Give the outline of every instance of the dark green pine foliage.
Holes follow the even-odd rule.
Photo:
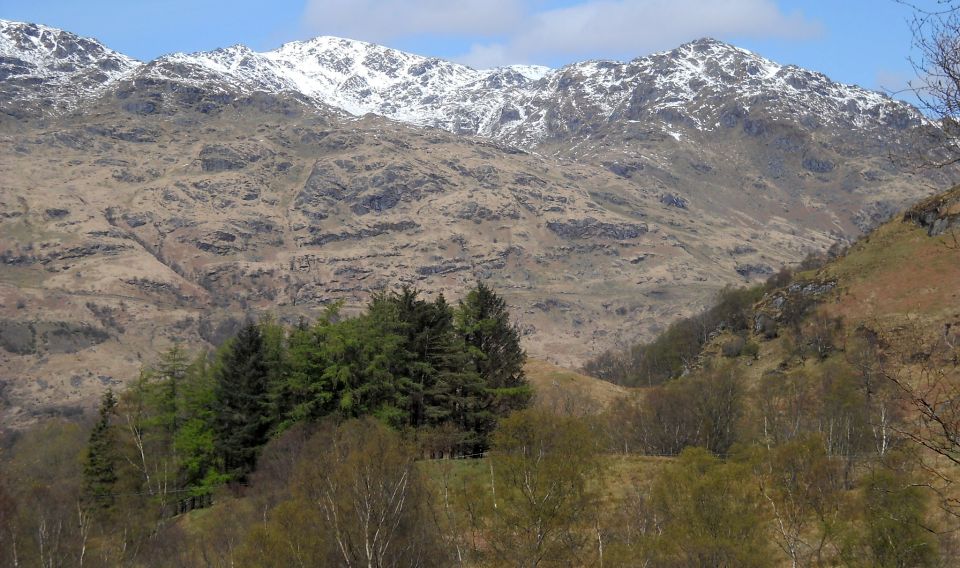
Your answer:
[[[455,325],[455,312],[442,295],[432,302],[422,299],[418,290],[405,286],[398,293],[382,293],[375,295],[364,318],[377,336],[391,339],[383,343],[390,346],[389,369],[392,390],[385,391],[374,414],[395,427],[430,428],[452,425],[458,433],[451,450],[458,453],[471,453],[485,449],[487,437],[496,425],[496,416],[492,410],[500,389],[490,389],[476,369],[469,347]]]
[[[113,427],[112,422],[117,404],[117,400],[112,390],[108,389],[102,398],[99,410],[99,418],[93,428],[88,442],[86,460],[84,466],[84,480],[86,497],[94,507],[104,509],[110,508],[114,501],[113,497],[115,486],[118,480],[117,465],[120,457],[118,452],[116,436]]]
[[[466,343],[472,366],[494,396],[492,402],[494,413],[505,415],[510,411],[525,407],[529,404],[532,394],[523,370],[526,355],[520,345],[520,335],[515,325],[511,324],[505,300],[483,282],[479,282],[460,303],[457,315],[457,328]]]
[[[456,349],[453,332],[453,313],[442,295],[433,303],[420,299],[418,290],[405,286],[400,293],[378,296],[371,305],[370,312],[375,320],[386,326],[385,332],[401,339],[391,367],[392,374],[397,378],[398,402],[406,424],[415,427],[439,423],[447,418],[445,410],[438,406],[434,396],[441,374],[449,371],[447,356]]]
[[[460,433],[459,441],[454,449],[460,453],[471,453],[485,449],[487,437],[495,427],[497,418],[490,410],[491,392],[476,368],[466,341],[456,328],[454,311],[441,293],[433,304],[422,303],[421,311],[422,317],[417,320],[416,333],[411,335],[414,359],[426,371],[417,385],[421,404],[410,407],[412,418],[420,418],[410,423],[416,427],[435,427],[452,423]]]
[[[451,423],[459,433],[459,439],[453,450],[461,454],[470,454],[483,451],[488,447],[487,438],[497,425],[497,415],[491,410],[493,394],[473,366],[472,361],[460,337],[455,335],[452,340],[456,344],[453,348],[446,350],[439,356],[440,362],[437,380],[425,391],[427,426],[438,426]]]
[[[233,479],[242,480],[253,470],[260,447],[266,443],[271,426],[267,355],[264,339],[259,326],[249,321],[239,332],[225,351],[216,376],[214,420],[217,452],[223,462],[224,472]]]
[[[282,431],[298,422],[306,420],[318,420],[332,411],[335,394],[330,383],[323,376],[330,363],[327,338],[335,331],[331,318],[323,318],[313,326],[308,326],[302,323],[290,331],[287,343],[287,374],[279,381],[272,385],[271,399],[276,419],[277,428]]]

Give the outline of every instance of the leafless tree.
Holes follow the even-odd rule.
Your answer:
[[[957,365],[960,350],[944,339],[923,332],[921,325],[907,326],[900,338],[900,361],[882,366],[881,375],[899,391],[903,401],[912,411],[913,421],[896,429],[898,434],[916,443],[921,449],[917,454],[917,465],[928,473],[928,486],[938,497],[940,509],[960,520],[960,497],[956,491],[960,479],[960,369]]]
[[[960,0],[939,0],[934,7],[923,7],[909,0],[896,0],[901,4],[909,7],[914,11],[911,23],[913,51],[910,61],[918,78],[910,82],[906,90],[916,98],[922,111],[930,118],[938,123],[942,131],[931,135],[942,138],[932,145],[916,145],[933,149],[923,151],[921,158],[922,165],[942,168],[960,163]]]
[[[415,467],[415,451],[402,442],[399,437],[372,419],[365,419],[346,423],[332,431],[319,433],[305,446],[306,455],[317,457],[305,462],[295,476],[294,493],[321,514],[324,531],[330,536],[341,565],[386,568],[400,566],[419,567],[443,563],[425,506],[426,500],[425,486],[419,470]]]

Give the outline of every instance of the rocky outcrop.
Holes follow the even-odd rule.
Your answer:
[[[381,223],[366,227],[356,231],[345,231],[338,233],[323,233],[309,239],[304,244],[308,245],[319,246],[334,242],[366,239],[392,232],[412,231],[421,228],[418,223],[411,221],[402,221],[393,223]]]
[[[904,221],[912,222],[926,229],[929,236],[937,236],[953,230],[960,230],[960,185],[951,190],[928,198],[907,211],[904,217]]]
[[[270,155],[265,149],[247,145],[242,146],[219,144],[204,145],[199,154],[199,158],[202,170],[209,173],[242,169]]]
[[[579,239],[600,238],[616,240],[626,240],[638,238],[648,232],[647,224],[610,223],[601,221],[591,217],[582,219],[570,219],[566,221],[552,221],[547,223],[547,228],[561,237],[568,239]]]
[[[110,338],[110,334],[102,329],[81,323],[54,321],[22,322],[4,319],[0,319],[0,348],[10,353],[21,355],[30,355],[40,353],[58,354],[75,353],[104,342]]]
[[[766,339],[777,337],[780,325],[791,325],[800,321],[806,313],[836,290],[838,284],[834,281],[804,281],[792,283],[785,288],[767,294],[759,304],[754,315],[754,333]]]
[[[768,276],[774,273],[774,271],[772,267],[766,264],[737,264],[735,270],[737,273],[746,278],[752,278],[758,276]]]
[[[662,195],[660,199],[661,203],[670,207],[674,207],[680,209],[687,209],[688,205],[688,201],[682,196],[670,193],[665,193],[667,194]]]

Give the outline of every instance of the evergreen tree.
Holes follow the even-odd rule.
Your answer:
[[[405,286],[400,293],[378,298],[379,305],[372,305],[371,314],[385,313],[392,315],[387,331],[401,338],[401,343],[392,365],[392,372],[396,376],[400,402],[407,415],[407,424],[416,427],[445,421],[449,411],[438,407],[439,402],[434,395],[441,375],[458,371],[446,368],[450,363],[449,356],[458,350],[453,325],[453,312],[441,294],[433,303],[420,299],[418,290]],[[390,306],[386,309],[382,306],[384,302]]]
[[[188,364],[187,354],[178,343],[161,356],[156,374],[156,382],[162,386],[157,394],[159,398],[156,402],[157,409],[160,415],[158,420],[171,436],[177,429],[182,418],[179,416],[181,403],[180,385],[187,373]]]
[[[526,407],[532,395],[523,370],[526,355],[520,345],[520,333],[510,321],[505,300],[483,282],[479,282],[460,303],[457,315],[457,327],[467,346],[473,368],[485,382],[493,397],[494,411],[505,414],[511,410]]]
[[[317,420],[332,411],[335,394],[332,384],[324,378],[325,370],[330,366],[328,337],[337,330],[330,319],[323,318],[313,326],[301,325],[291,331],[288,341],[287,364],[286,374],[272,387],[271,400],[277,420],[277,429],[281,431],[302,420]]]
[[[259,448],[267,441],[270,428],[270,407],[268,393],[268,367],[263,336],[258,325],[249,321],[240,331],[226,350],[216,376],[215,401],[215,420],[216,448],[222,460],[225,473],[235,479],[242,479],[253,470]]]
[[[211,487],[218,485],[224,481],[221,474],[216,470],[217,455],[215,423],[216,377],[205,352],[200,352],[187,368],[178,390],[181,400],[180,412],[182,416],[175,435],[174,446],[180,460],[182,486],[192,490],[198,495],[208,493]]]
[[[86,497],[94,502],[96,506],[105,509],[110,508],[113,503],[113,496],[114,488],[118,480],[117,467],[117,462],[119,458],[116,436],[113,430],[112,421],[118,401],[110,388],[102,397],[99,412],[99,418],[90,435],[84,467],[84,480]]]

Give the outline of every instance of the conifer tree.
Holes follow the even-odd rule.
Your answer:
[[[253,470],[258,450],[267,440],[270,427],[270,407],[268,393],[268,368],[263,337],[257,324],[249,322],[240,331],[226,350],[216,376],[215,419],[216,446],[226,474],[240,481]]]
[[[119,457],[116,436],[113,430],[112,419],[115,415],[117,400],[111,388],[102,397],[99,412],[99,418],[92,431],[88,443],[86,459],[84,466],[84,480],[86,497],[99,507],[107,510],[113,503],[112,493],[118,479],[117,464]]]
[[[187,373],[188,364],[187,354],[178,343],[161,355],[157,371],[157,377],[162,386],[158,394],[160,399],[156,401],[160,415],[159,420],[168,433],[173,434],[178,428],[181,420],[179,406],[181,395],[179,391],[180,385]]]
[[[497,410],[504,412],[526,406],[532,396],[523,369],[526,355],[520,344],[520,335],[516,326],[511,323],[505,300],[483,282],[479,282],[460,303],[457,318],[457,327],[466,342],[473,368],[485,382],[495,398],[494,404]]]

